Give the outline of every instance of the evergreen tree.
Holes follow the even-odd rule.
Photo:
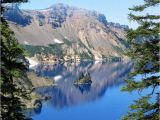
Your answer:
[[[134,72],[130,73],[132,78],[130,80],[126,80],[127,85],[126,86],[122,88],[122,90],[131,92],[132,91],[137,90],[137,92],[140,92],[148,88],[152,90],[146,95],[141,96],[141,98],[135,101],[130,107],[130,111],[127,115],[122,118],[124,120],[159,120],[159,105],[160,101],[159,98],[159,94],[157,90],[160,83],[159,74],[157,75],[154,73],[158,73],[160,69],[159,68],[159,50],[160,46],[159,42],[160,38],[159,39],[160,27],[160,16],[158,15],[153,15],[148,13],[144,15],[142,15],[146,10],[147,12],[147,8],[152,8],[152,9],[158,6],[160,2],[160,0],[144,0],[144,4],[142,5],[135,6],[129,10],[132,10],[130,11],[142,13],[137,15],[130,13],[129,16],[130,19],[137,22],[139,26],[136,30],[132,29],[128,30],[127,35],[127,37],[131,45],[128,54],[135,62],[135,65]],[[139,81],[135,80],[134,77],[140,74],[145,76]]]
[[[0,78],[1,90],[0,94],[1,98],[1,114],[0,116],[2,120],[24,120],[25,118],[24,113],[23,115],[23,110],[25,106],[22,102],[21,98],[27,98],[26,90],[24,86],[22,85],[17,84],[22,78],[25,73],[27,69],[25,64],[23,62],[24,51],[23,50],[20,46],[14,35],[14,32],[10,30],[9,26],[5,19],[3,17],[3,12],[7,9],[3,6],[7,3],[17,3],[26,2],[26,0],[2,0],[1,3],[1,19],[0,23],[1,39],[1,43],[0,47],[1,51],[1,80]]]

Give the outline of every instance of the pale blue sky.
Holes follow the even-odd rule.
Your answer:
[[[21,8],[26,9],[42,9],[47,8],[52,5],[58,3],[63,3],[68,5],[73,6],[90,10],[94,10],[98,11],[106,16],[107,21],[112,22],[116,22],[122,24],[129,25],[129,27],[136,28],[137,26],[137,24],[128,20],[128,13],[131,12],[127,9],[135,5],[138,5],[143,3],[143,0],[29,0],[29,3],[25,3],[21,5]],[[153,9],[149,10],[155,13],[158,13],[158,9],[156,10],[151,10]]]

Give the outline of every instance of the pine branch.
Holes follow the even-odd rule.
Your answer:
[[[160,2],[160,0],[144,0],[145,2],[145,4],[143,5],[134,6],[133,8],[129,8],[129,10],[136,11],[137,12],[138,11],[140,12],[145,11],[143,10],[149,7],[152,7],[158,5]]]
[[[131,13],[129,15],[129,19],[132,20],[136,21],[149,20],[155,20],[160,19],[160,15],[152,15],[146,14],[145,16],[135,15]]]
[[[24,3],[29,1],[27,0],[1,0],[1,4],[12,3]]]

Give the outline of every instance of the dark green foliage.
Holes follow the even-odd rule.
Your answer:
[[[86,73],[84,76],[84,73],[80,73],[82,74],[80,75],[78,80],[74,81],[74,85],[82,85],[89,84],[89,86],[92,82],[91,78],[90,73]]]
[[[23,105],[20,99],[23,98],[28,99],[27,94],[25,90],[26,90],[23,86],[19,86],[16,84],[24,75],[27,69],[23,62],[21,60],[21,56],[23,56],[23,50],[18,43],[14,36],[14,33],[10,30],[8,25],[6,21],[4,20],[2,20],[2,21],[0,24],[2,38],[1,41],[1,84],[1,116],[3,120],[11,120],[9,119],[16,120],[21,120],[25,119],[25,115],[24,117],[22,110],[24,109],[25,105]]]
[[[78,43],[81,48],[83,48],[87,49],[89,54],[84,53],[80,53],[80,57],[82,60],[86,59],[91,60],[95,59],[92,57],[94,56],[90,50],[85,46],[86,45],[82,43],[80,39],[78,42]],[[91,45],[90,47],[92,48]]]
[[[63,57],[64,56],[66,51],[64,50],[67,49],[67,48],[63,48],[65,44],[66,45],[67,45],[68,49],[70,46],[71,48],[73,44],[77,44],[69,41],[70,40],[65,39],[64,42],[65,43],[59,44],[49,44],[49,46],[38,46],[26,45],[22,45],[22,46],[26,51],[29,55],[30,56],[32,57],[36,54],[44,53],[45,54],[51,54],[55,55],[59,57]],[[76,53],[77,54],[79,54],[81,59],[85,60],[84,59],[92,60],[93,58],[93,56],[89,49],[88,50],[81,42],[77,43],[82,47],[86,48],[87,49],[89,53],[90,54],[82,53],[78,53],[77,51],[77,49],[74,49]]]
[[[111,46],[115,49],[114,50],[118,51],[116,52],[119,53],[121,55],[125,54],[124,53],[124,50],[121,48],[117,46]]]
[[[51,44],[49,45],[52,50],[52,53],[60,57],[64,56],[63,55],[63,51],[61,45],[63,44],[58,45],[60,44]]]
[[[69,39],[64,39],[64,44],[66,44],[68,46],[72,46],[72,43],[74,43],[68,40]]]
[[[6,120],[24,120],[25,118],[23,111],[25,109],[25,105],[22,103],[21,99],[23,98],[27,99],[28,98],[25,87],[23,86],[24,85],[20,86],[16,83],[19,83],[22,79],[23,75],[24,76],[27,69],[26,65],[23,63],[24,53],[23,49],[22,49],[14,36],[14,32],[10,30],[8,25],[7,23],[2,16],[2,14],[4,11],[5,10],[3,6],[4,3],[26,2],[26,0],[2,0],[1,3],[1,10],[2,8],[1,15],[0,29],[1,33],[1,43],[0,47],[1,51],[1,77],[0,81],[1,87],[1,94],[0,92],[1,100],[1,116],[0,114],[1,119]]]
[[[122,58],[120,57],[111,57],[111,61],[114,62],[118,62],[122,61]]]
[[[28,2],[28,0],[1,0],[1,3],[17,3]]]
[[[129,9],[135,11],[140,11],[140,12],[149,7],[156,6],[158,6],[159,2],[159,0],[144,0],[145,4],[143,5],[133,6],[135,7],[131,8]]]
[[[30,56],[32,57],[36,54],[44,53],[45,54],[51,54],[56,55],[60,57],[64,56],[63,55],[63,51],[61,47],[61,45],[57,44],[51,44],[48,46],[38,46],[26,45],[22,45],[22,46],[26,51],[29,55]]]
[[[135,61],[135,66],[134,70],[131,74],[132,79],[130,80],[126,80],[127,85],[123,88],[124,91],[128,91],[131,92],[135,90],[139,91],[140,92],[148,88],[152,89],[151,90],[149,94],[148,92],[148,95],[142,97],[134,102],[135,103],[130,106],[130,111],[127,115],[123,117],[123,120],[159,120],[159,94],[157,90],[160,83],[160,78],[159,74],[157,75],[154,74],[160,72],[159,65],[159,52],[160,46],[159,42],[160,40],[159,36],[160,28],[159,29],[160,25],[159,19],[160,21],[160,16],[158,15],[152,15],[148,13],[149,14],[143,15],[135,15],[131,13],[130,12],[129,17],[130,19],[137,22],[140,26],[138,28],[134,30],[132,29],[128,30],[127,35],[130,45],[130,49],[127,54],[129,56]],[[150,7],[154,7],[159,5],[160,1],[160,0],[144,0],[144,5],[136,6],[129,10],[141,12],[147,8]],[[150,74],[150,76],[145,77],[139,81],[136,81],[133,77],[139,74],[144,75]]]
[[[153,103],[149,102],[149,101],[151,97],[150,95],[146,95],[148,96],[144,96],[139,99],[134,101],[136,103],[130,106],[131,110],[131,112],[127,113],[129,114],[122,119],[124,120],[159,120],[159,108],[157,107],[158,105],[158,103]]]
[[[22,46],[29,55],[29,56],[33,56],[37,53],[41,53],[43,50],[43,46],[38,46],[26,45],[22,45]]]
[[[83,79],[84,77],[84,73],[81,73],[80,77],[79,75],[79,79]]]
[[[91,56],[85,53],[83,53],[81,54],[80,52],[80,59],[85,60],[85,59],[88,60],[93,60],[93,57],[91,53]]]

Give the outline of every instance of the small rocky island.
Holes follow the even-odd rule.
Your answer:
[[[85,73],[87,74],[82,73],[79,77],[79,79],[75,81],[74,80],[74,85],[84,85],[89,84],[89,86],[92,82],[91,78],[90,73]]]

